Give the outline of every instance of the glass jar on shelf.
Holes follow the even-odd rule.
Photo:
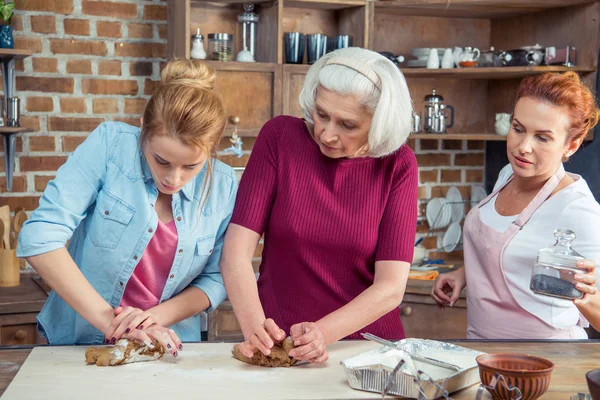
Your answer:
[[[571,247],[571,242],[577,237],[573,231],[566,229],[558,229],[553,232],[557,242],[552,246],[539,250],[538,255],[533,267],[530,285],[530,289],[535,293],[553,297],[568,299],[578,299],[583,297],[583,293],[576,288],[577,281],[574,279],[575,275],[585,273],[585,270],[578,268],[576,262],[585,258]]]
[[[208,35],[208,53],[211,60],[225,62],[233,61],[234,46],[233,42],[234,38],[232,34],[224,33],[212,33]]]

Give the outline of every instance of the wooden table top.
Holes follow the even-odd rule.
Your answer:
[[[549,391],[543,396],[543,400],[564,400],[577,393],[589,393],[585,377],[586,372],[600,367],[600,341],[596,340],[570,341],[527,341],[523,342],[515,341],[466,341],[451,341],[462,346],[486,352],[515,352],[531,354],[550,359],[556,366],[553,372]],[[0,349],[0,395],[4,392],[23,364],[31,351],[32,346],[25,347]],[[478,385],[474,385],[469,388],[453,394],[452,398],[456,400],[474,400]],[[492,398],[486,392],[485,399]]]

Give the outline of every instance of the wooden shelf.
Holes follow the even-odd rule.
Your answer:
[[[365,0],[284,0],[284,7],[307,8],[318,9],[333,10],[344,9],[354,7],[361,7],[366,5],[367,1]]]
[[[565,72],[571,70],[583,74],[596,72],[596,68],[592,67],[571,67],[553,66],[509,67],[487,68],[464,68],[442,69],[410,68],[400,66],[402,72],[406,77],[425,78],[473,79],[508,79],[517,78],[549,72]],[[294,73],[307,73],[310,67],[308,64],[284,64],[284,68]]]
[[[380,0],[375,2],[376,11],[396,13],[407,15],[437,16],[446,17],[464,17],[487,18],[499,18],[534,13],[554,8],[566,7],[589,3],[593,3],[595,0],[450,0]]]
[[[278,64],[274,63],[249,62],[239,62],[235,61],[227,62],[223,62],[207,60],[201,60],[218,71],[231,71],[254,72],[270,72],[274,71],[278,68]]]
[[[29,128],[21,127],[9,127],[3,126],[5,127],[0,127],[0,134],[5,135],[15,134],[22,133],[26,133],[33,132],[33,129]]]
[[[417,133],[409,135],[409,139],[436,140],[467,140],[490,141],[506,141],[506,136],[496,135],[498,134],[482,133],[475,133],[453,134],[450,133],[444,134]]]
[[[528,66],[526,67],[508,67],[486,68],[464,68],[442,69],[434,69],[401,67],[401,71],[405,76],[410,77],[437,78],[466,79],[510,79],[517,78],[549,72],[559,72],[574,71],[580,73],[591,73],[597,70],[592,67],[577,67],[547,66]]]
[[[190,3],[191,6],[206,4],[213,6],[224,7],[229,7],[229,5],[241,5],[245,3],[249,3],[249,0],[191,0]],[[274,0],[255,0],[250,2],[251,4],[272,3]]]
[[[10,59],[8,58],[21,59],[30,56],[33,54],[33,50],[23,49],[10,49],[0,48],[0,59]]]

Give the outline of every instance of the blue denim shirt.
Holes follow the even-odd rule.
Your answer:
[[[139,145],[140,129],[123,123],[109,122],[100,124],[58,170],[55,179],[49,182],[37,208],[23,226],[19,236],[18,257],[38,255],[64,247],[70,239],[68,251],[89,282],[113,308],[119,305],[126,285],[159,223],[154,207],[158,193]],[[206,164],[197,176],[172,197],[172,209],[178,234],[177,251],[160,301],[164,302],[191,285],[202,289],[210,299],[210,312],[225,299],[226,295],[219,264],[224,235],[234,207],[237,183],[233,169],[218,160],[213,160],[213,177],[208,198],[200,213],[200,208],[204,200],[203,183],[207,168]],[[104,342],[103,333],[95,328],[79,315],[53,291],[38,316],[38,328],[51,344],[83,344]],[[198,314],[176,324],[172,327],[183,341],[200,341],[201,328],[200,315]]]

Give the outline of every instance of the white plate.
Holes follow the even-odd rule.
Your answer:
[[[451,186],[448,191],[446,197],[447,202],[450,203],[447,207],[451,208],[451,221],[449,222],[455,223],[461,221],[464,215],[464,205],[461,193],[455,186]]]
[[[486,198],[487,196],[485,189],[481,186],[473,186],[471,192],[471,197],[470,202],[472,207],[473,206],[479,204],[482,200]]]
[[[422,60],[420,59],[418,60],[411,60],[407,61],[407,67],[426,67],[427,63],[427,59]]]
[[[443,239],[442,245],[444,252],[452,252],[461,241],[462,230],[460,224],[456,223],[451,223],[445,233]]]
[[[446,199],[442,198],[432,198],[427,205],[426,212],[426,216],[430,229],[437,229],[445,226],[442,224],[446,218],[444,210],[445,209]]]
[[[415,57],[424,56],[429,56],[430,50],[432,49],[428,48],[415,48],[411,49],[411,54],[415,56]],[[445,50],[445,48],[436,48],[438,52],[439,56],[442,56]]]

